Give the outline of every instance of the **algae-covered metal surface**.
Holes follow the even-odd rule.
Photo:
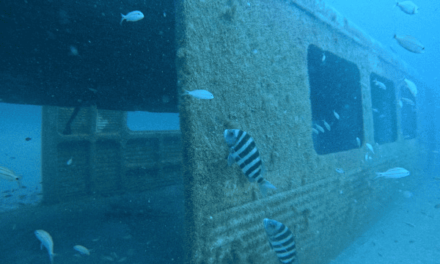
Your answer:
[[[206,89],[214,94],[214,100],[200,100],[189,97],[182,98],[180,107],[183,148],[186,222],[186,263],[278,263],[277,257],[268,244],[262,221],[267,217],[284,223],[296,236],[298,258],[301,263],[326,263],[366,229],[388,207],[399,187],[396,182],[374,180],[375,172],[403,165],[417,176],[417,171],[413,164],[417,146],[416,139],[403,140],[401,115],[397,115],[397,140],[383,145],[375,144],[370,79],[372,72],[395,82],[397,98],[402,88],[401,79],[412,74],[407,66],[385,52],[381,46],[334,11],[315,1],[293,1],[189,0],[183,2],[181,8],[184,18],[180,27],[183,32],[177,53],[179,85],[185,90]],[[316,153],[313,138],[314,121],[312,115],[312,104],[322,104],[324,109],[327,102],[312,102],[311,97],[308,51],[311,44],[336,58],[352,63],[359,74],[352,84],[353,89],[359,89],[361,97],[359,145],[352,146],[345,151],[331,151],[323,156]],[[223,130],[232,128],[244,130],[254,138],[266,169],[265,178],[278,188],[263,198],[256,183],[249,183],[238,166],[227,167],[228,149],[223,138]],[[321,81],[320,89],[339,80],[331,78]],[[333,120],[332,126],[345,120],[341,112],[340,119]],[[397,103],[393,106],[396,113],[401,113]],[[406,179],[407,186],[413,184],[412,179]],[[367,143],[373,147],[374,153],[367,148]],[[337,168],[342,168],[344,173],[335,172]],[[322,63],[329,62],[323,56]],[[336,63],[330,67],[342,67]]]

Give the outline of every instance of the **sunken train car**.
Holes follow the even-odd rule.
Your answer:
[[[178,256],[167,253],[157,263],[170,262],[169,255],[178,263],[278,263],[277,256],[269,246],[263,224],[265,218],[274,219],[289,227],[295,238],[297,259],[302,263],[327,263],[386,212],[401,187],[394,181],[375,179],[376,173],[394,167],[406,167],[414,177],[405,178],[405,186],[414,186],[420,169],[416,158],[419,154],[417,102],[425,93],[413,94],[405,85],[405,77],[422,87],[415,71],[334,10],[317,1],[300,0],[206,1],[162,1],[149,6],[144,19],[148,21],[148,29],[141,22],[120,25],[117,10],[137,7],[133,2],[122,5],[113,0],[103,5],[98,1],[56,2],[35,1],[27,6],[19,2],[2,3],[10,13],[1,23],[10,23],[10,45],[2,47],[3,58],[16,54],[9,62],[1,65],[2,88],[0,98],[7,103],[43,105],[42,166],[43,208],[25,210],[35,216],[28,225],[37,230],[37,224],[80,217],[87,228],[93,229],[91,217],[105,223],[111,218],[143,227],[132,235],[141,242],[153,216],[178,219],[180,228],[153,236],[153,244],[170,235],[184,242]],[[277,188],[263,197],[257,184],[249,183],[238,166],[228,166],[229,149],[223,138],[225,129],[240,129],[252,135],[264,165],[264,177]],[[180,131],[131,131],[127,126],[127,111],[146,111],[164,113],[179,113]],[[172,203],[170,193],[160,193],[165,203],[153,209],[143,207],[150,202],[151,192],[169,186],[181,186],[183,196],[171,196],[185,201],[165,212],[159,210]],[[211,101],[180,95],[183,90],[208,90],[215,96]],[[29,34],[13,34],[14,28],[21,27],[25,22]],[[19,209],[6,223],[19,222],[23,213]],[[14,10],[20,10],[23,20],[14,20]],[[399,103],[402,96],[414,104]],[[98,260],[117,259],[111,254]],[[46,220],[47,212],[56,217]],[[73,229],[81,227],[70,224]]]

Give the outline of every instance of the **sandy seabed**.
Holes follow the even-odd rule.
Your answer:
[[[368,264],[372,263],[377,264],[402,264],[411,263],[436,264],[440,263],[440,178],[436,176],[427,178],[425,182],[416,190],[412,192],[412,196],[405,199],[403,203],[400,203],[345,250],[334,260],[329,263],[333,264]]]

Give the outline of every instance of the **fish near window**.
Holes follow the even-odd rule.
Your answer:
[[[315,151],[321,155],[353,149],[360,147],[363,136],[363,124],[362,99],[360,81],[360,72],[358,68],[355,64],[335,55],[327,51],[324,51],[311,44],[308,49],[308,69],[310,89],[310,96],[312,111],[312,135]]]
[[[416,102],[417,88],[414,82],[408,79],[404,79],[400,88],[400,94],[398,103],[400,107],[401,129],[402,135],[404,139],[414,139],[417,135],[417,123],[416,106]]]
[[[374,138],[376,143],[381,144],[393,142],[397,140],[397,127],[396,104],[395,88],[393,82],[372,72],[370,78],[371,95],[372,105],[372,111],[374,126]]]

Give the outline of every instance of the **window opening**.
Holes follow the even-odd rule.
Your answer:
[[[360,72],[356,64],[339,57],[332,53],[324,51],[311,44],[308,49],[308,67],[310,90],[310,96],[312,111],[312,135],[315,151],[321,155],[354,149],[360,147],[363,137],[363,124],[362,99],[360,81]]]
[[[381,144],[393,142],[397,139],[397,130],[396,101],[395,90],[393,82],[372,72],[370,76],[371,97],[372,103],[372,111],[374,126],[374,138],[376,143]]]
[[[42,121],[41,116],[42,110],[42,106],[20,105],[4,103],[0,103],[0,120],[2,128],[0,130],[0,166],[14,172],[19,178],[18,182],[0,179],[0,191],[3,196],[0,202],[0,212],[3,212],[18,209],[21,205],[38,204],[41,200],[41,151],[41,135]]]
[[[401,126],[402,134],[404,139],[414,139],[417,135],[417,125],[416,104],[416,99],[415,94],[416,96],[417,88],[415,91],[411,92],[408,86],[415,85],[411,80],[405,79],[402,83],[400,90],[400,95],[398,104],[401,108]],[[407,83],[408,80],[411,83]]]
[[[149,112],[137,111],[135,112],[127,112],[127,126],[130,130],[135,131],[142,131],[163,130],[180,130],[179,121],[179,113],[155,113]]]

